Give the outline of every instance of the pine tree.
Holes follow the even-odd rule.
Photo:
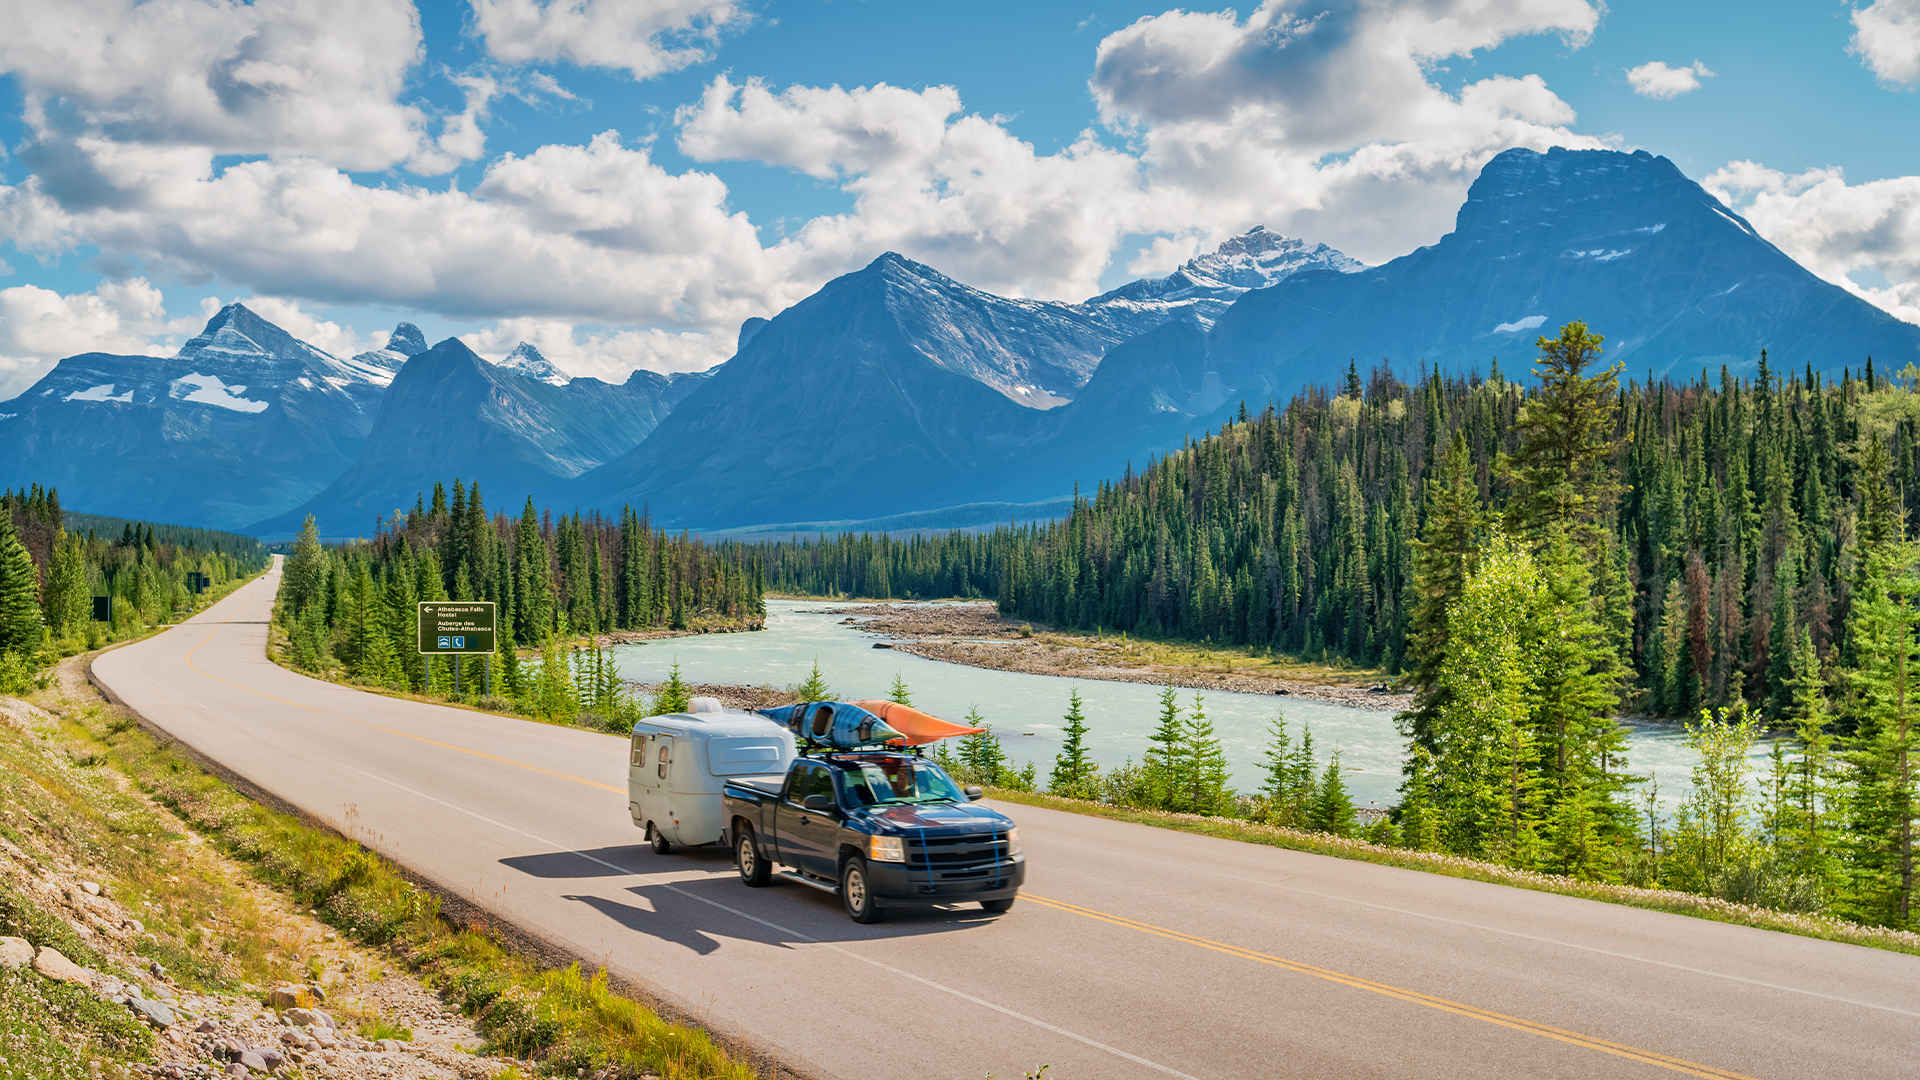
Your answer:
[[[1204,711],[1202,697],[1197,693],[1185,724],[1180,772],[1181,790],[1176,805],[1169,808],[1204,815],[1215,815],[1230,812],[1233,802],[1233,793],[1228,787],[1229,773],[1222,745]]]
[[[671,665],[668,678],[662,683],[652,705],[652,715],[664,715],[687,712],[691,705],[691,689],[681,676],[679,663],[676,656]]]
[[[1340,753],[1335,750],[1323,775],[1313,802],[1309,824],[1315,830],[1345,836],[1353,832],[1355,821],[1354,809],[1345,784],[1340,759]]]
[[[997,737],[993,733],[992,728],[979,713],[978,707],[974,705],[964,719],[964,725],[984,730],[961,737],[959,759],[969,775],[975,782],[990,786],[1003,786],[1009,763]]]
[[[317,528],[313,515],[308,514],[296,539],[292,554],[288,557],[283,571],[285,579],[284,586],[287,598],[286,613],[290,618],[302,614],[320,597],[326,582],[326,556],[317,532]]]
[[[794,689],[796,701],[802,703],[834,700],[832,692],[825,682],[816,659],[811,668],[808,678]]]
[[[1434,750],[1433,720],[1446,706],[1446,689],[1438,677],[1449,648],[1448,612],[1460,596],[1472,567],[1481,515],[1478,491],[1473,482],[1465,436],[1456,432],[1439,477],[1426,480],[1428,513],[1423,539],[1414,542],[1407,650],[1411,669],[1407,675],[1414,698],[1412,709],[1395,718],[1404,735],[1430,751]]]
[[[36,652],[41,644],[43,618],[38,596],[38,576],[32,558],[18,537],[12,513],[0,506],[0,655],[28,656]]]
[[[1784,795],[1785,811],[1780,822],[1778,844],[1793,871],[1813,882],[1823,898],[1831,900],[1843,884],[1835,819],[1838,799],[1835,782],[1834,737],[1825,729],[1831,718],[1820,661],[1809,628],[1801,626],[1792,655],[1791,696],[1786,719],[1793,723],[1798,751],[1786,780]]]
[[[1431,799],[1432,777],[1432,758],[1424,747],[1415,744],[1410,750],[1405,779],[1401,787],[1402,797],[1395,816],[1402,846],[1417,851],[1434,850],[1438,840],[1434,809]]]
[[[1920,548],[1895,540],[1897,525],[1869,531],[1863,516],[1861,581],[1852,605],[1849,633],[1853,659],[1845,716],[1854,729],[1851,748],[1844,754],[1850,783],[1848,877],[1842,909],[1858,920],[1899,928],[1911,925],[1914,881],[1913,836],[1920,798],[1916,796],[1914,758],[1920,747],[1915,723],[1920,693],[1920,612],[1913,607],[1920,587],[1914,568]]]
[[[1154,806],[1164,809],[1177,809],[1180,779],[1186,768],[1187,729],[1174,687],[1170,681],[1160,694],[1160,713],[1157,726],[1149,736],[1149,745],[1142,758],[1143,785]]]
[[[1092,799],[1095,777],[1098,769],[1085,745],[1086,726],[1080,697],[1076,689],[1070,689],[1069,707],[1064,717],[1066,721],[1065,738],[1049,779],[1049,791],[1053,794],[1071,798]]]
[[[890,690],[888,700],[911,708],[912,702],[909,688],[901,673],[897,671]]]

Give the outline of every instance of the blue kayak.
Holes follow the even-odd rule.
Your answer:
[[[771,719],[790,730],[797,738],[848,750],[880,745],[905,738],[901,733],[864,707],[844,702],[810,702],[793,705],[758,709],[758,713]]]

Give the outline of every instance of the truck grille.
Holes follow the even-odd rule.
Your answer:
[[[976,880],[1000,876],[1004,865],[1012,859],[1004,832],[997,832],[946,836],[909,837],[906,847],[909,866],[940,881]]]

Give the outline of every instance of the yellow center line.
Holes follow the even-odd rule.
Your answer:
[[[202,676],[246,692],[293,707],[342,720],[364,727],[430,745],[463,753],[608,791],[625,794],[625,789],[604,784],[497,755],[404,732],[355,718],[333,713],[298,702],[278,697],[210,674],[193,663],[193,654],[213,640],[216,631],[185,654],[184,659],[187,665]]]
[[[1754,1080],[1743,1074],[1617,1043],[1431,995],[1271,955],[1029,893],[1022,893],[1022,899],[1047,907],[1153,935],[1389,997],[1686,1074],[1716,1080]]]

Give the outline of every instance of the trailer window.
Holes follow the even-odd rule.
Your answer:
[[[636,743],[631,752],[631,766],[637,768],[643,768],[646,763],[646,750],[644,744],[640,743]]]
[[[746,742],[735,739],[713,740],[709,745],[709,772],[715,776],[730,776],[777,773],[782,769],[786,755],[784,743],[770,740],[762,742]]]

